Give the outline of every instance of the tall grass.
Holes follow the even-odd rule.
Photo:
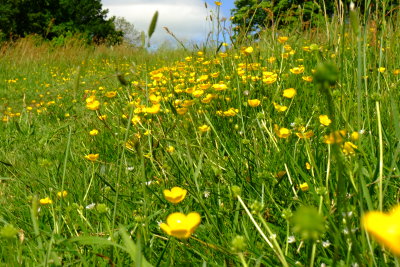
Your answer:
[[[258,40],[245,39],[227,46],[211,44],[201,51],[177,50],[153,52],[121,46],[111,47],[89,47],[76,42],[58,48],[29,37],[0,48],[0,113],[0,261],[6,265],[66,265],[223,266],[241,265],[246,266],[399,266],[394,254],[374,241],[362,227],[361,218],[368,210],[386,211],[399,202],[399,154],[400,150],[399,103],[399,80],[400,76],[397,13],[386,9],[366,10],[372,15],[363,17],[354,12],[357,19],[345,24],[346,6],[321,28],[292,31],[265,29]],[[164,233],[159,226],[173,212],[189,213],[195,211],[201,215],[201,223],[189,239],[179,239]],[[186,189],[188,193],[182,203],[172,204],[163,197],[163,190],[176,186]],[[91,96],[100,102],[100,109],[89,110],[87,106]],[[282,95],[287,88],[294,88],[297,94],[290,98]],[[100,154],[93,162],[84,157],[90,154]],[[319,115],[327,115],[332,123],[321,120]],[[288,36],[286,43],[277,37]],[[99,130],[97,135],[89,133],[94,129]],[[217,34],[223,29],[219,23]]]

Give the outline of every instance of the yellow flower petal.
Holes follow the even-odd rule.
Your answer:
[[[400,206],[398,206],[389,213],[384,213],[377,211],[372,211],[365,214],[362,219],[362,224],[366,231],[370,233],[376,240],[377,242],[386,247],[399,257],[400,255]]]

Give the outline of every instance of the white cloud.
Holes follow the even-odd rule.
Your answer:
[[[141,0],[120,0],[112,1],[103,0],[103,8],[110,10],[108,16],[119,16],[125,18],[134,25],[137,30],[147,32],[151,20],[155,12],[159,11],[157,26],[151,41],[153,45],[168,40],[173,40],[171,36],[162,28],[167,27],[175,34],[177,38],[183,41],[194,41],[205,40],[210,29],[209,23],[206,19],[208,12],[204,5],[204,1],[200,0],[176,0],[172,1],[168,0],[149,0],[145,1]]]

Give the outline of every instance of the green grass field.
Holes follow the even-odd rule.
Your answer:
[[[400,122],[399,115],[400,47],[398,25],[389,22],[378,29],[373,26],[362,27],[359,34],[348,27],[311,30],[290,34],[267,32],[260,40],[190,51],[178,50],[150,52],[139,49],[70,46],[55,48],[45,44],[37,45],[34,39],[24,39],[1,49],[0,74],[0,262],[5,266],[130,266],[399,266],[400,234],[399,211],[387,214],[400,200],[399,182]],[[184,188],[166,196],[163,191],[174,187]]]

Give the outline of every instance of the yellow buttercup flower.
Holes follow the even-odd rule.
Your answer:
[[[169,235],[174,237],[186,239],[190,237],[201,222],[201,216],[196,212],[192,212],[187,215],[177,212],[169,215],[167,219],[167,223],[161,223],[160,228]]]
[[[277,125],[275,123],[274,128],[274,130],[276,134],[279,138],[287,138],[289,137],[291,133],[289,129],[285,128],[281,128]]]
[[[305,165],[307,170],[310,170],[312,167],[310,163],[308,162],[307,161]]]
[[[214,5],[221,6],[222,4],[222,3],[218,1],[213,2],[216,4]]]
[[[166,149],[167,152],[169,153],[173,153],[175,150],[176,149],[172,146],[168,146]]]
[[[165,199],[174,204],[176,204],[182,201],[185,197],[187,193],[187,190],[179,187],[173,187],[171,190],[165,189],[163,192]]]
[[[187,114],[188,108],[184,107],[180,108],[177,108],[176,110],[179,115],[184,115],[186,112]]]
[[[146,113],[153,114],[157,114],[160,110],[161,105],[160,104],[157,104],[153,105],[154,106],[144,108],[143,112]]]
[[[400,205],[398,205],[388,213],[384,213],[377,211],[371,211],[366,213],[362,218],[362,224],[365,230],[373,236],[377,242],[386,247],[391,251],[398,256],[400,256]]]
[[[274,102],[273,101],[274,108],[279,112],[283,112],[287,110],[287,106],[282,106]]]
[[[204,90],[199,89],[192,92],[192,94],[193,96],[197,98],[203,95],[204,94]]]
[[[309,184],[308,186],[307,182],[303,182],[305,183],[300,184],[300,189],[304,192],[309,190]]]
[[[41,199],[40,198],[39,202],[41,205],[45,205],[52,204],[53,202],[49,197],[45,197],[47,198]]]
[[[105,96],[108,98],[112,98],[116,96],[117,94],[117,92],[115,91],[109,91],[105,93]]]
[[[346,134],[347,133],[346,130],[339,130],[324,136],[324,143],[329,144],[341,144],[344,140],[343,138]]]
[[[150,102],[154,105],[159,103],[161,101],[162,97],[163,96],[158,96],[153,94],[152,93],[149,97]]]
[[[295,67],[291,69],[290,68],[290,72],[294,74],[299,74],[303,73],[305,68],[303,67],[305,66],[297,66],[299,67]]]
[[[203,126],[199,126],[198,128],[200,132],[206,132],[210,130],[210,126],[206,125],[201,125]]]
[[[250,47],[243,48],[242,52],[246,55],[247,55],[251,54],[254,50],[253,47],[249,46]]]
[[[314,136],[314,134],[312,130],[310,130],[306,132],[297,132],[296,134],[299,138],[304,139],[308,139]]]
[[[332,122],[327,115],[320,115],[319,118],[320,123],[325,126],[329,126],[331,123]]]
[[[384,67],[379,67],[378,70],[380,73],[384,73],[386,70],[386,68]]]
[[[258,99],[249,99],[248,101],[248,105],[251,107],[256,107],[260,105],[261,103],[262,102]]]
[[[97,100],[93,100],[95,101],[89,102],[86,103],[86,107],[90,110],[98,110],[100,106],[100,102]]]
[[[102,120],[103,121],[107,119],[107,115],[100,115],[98,116],[99,120]]]
[[[92,130],[88,133],[92,136],[96,136],[99,132],[97,129],[94,129]]]
[[[351,142],[345,142],[343,145],[342,150],[345,155],[354,155],[355,153],[355,149],[359,148]]]
[[[282,44],[286,42],[288,39],[289,38],[285,36],[282,36],[278,37],[278,42]]]
[[[99,154],[87,154],[89,155],[85,155],[85,159],[89,160],[90,161],[95,161],[99,158]]]
[[[352,141],[357,141],[359,138],[359,133],[356,131],[355,131],[351,133],[350,138]]]
[[[289,98],[290,99],[294,97],[296,95],[297,91],[293,88],[288,88],[290,89],[285,89],[283,92],[283,97]]]
[[[57,192],[57,197],[61,198],[65,198],[68,194],[69,193],[65,190]]]

